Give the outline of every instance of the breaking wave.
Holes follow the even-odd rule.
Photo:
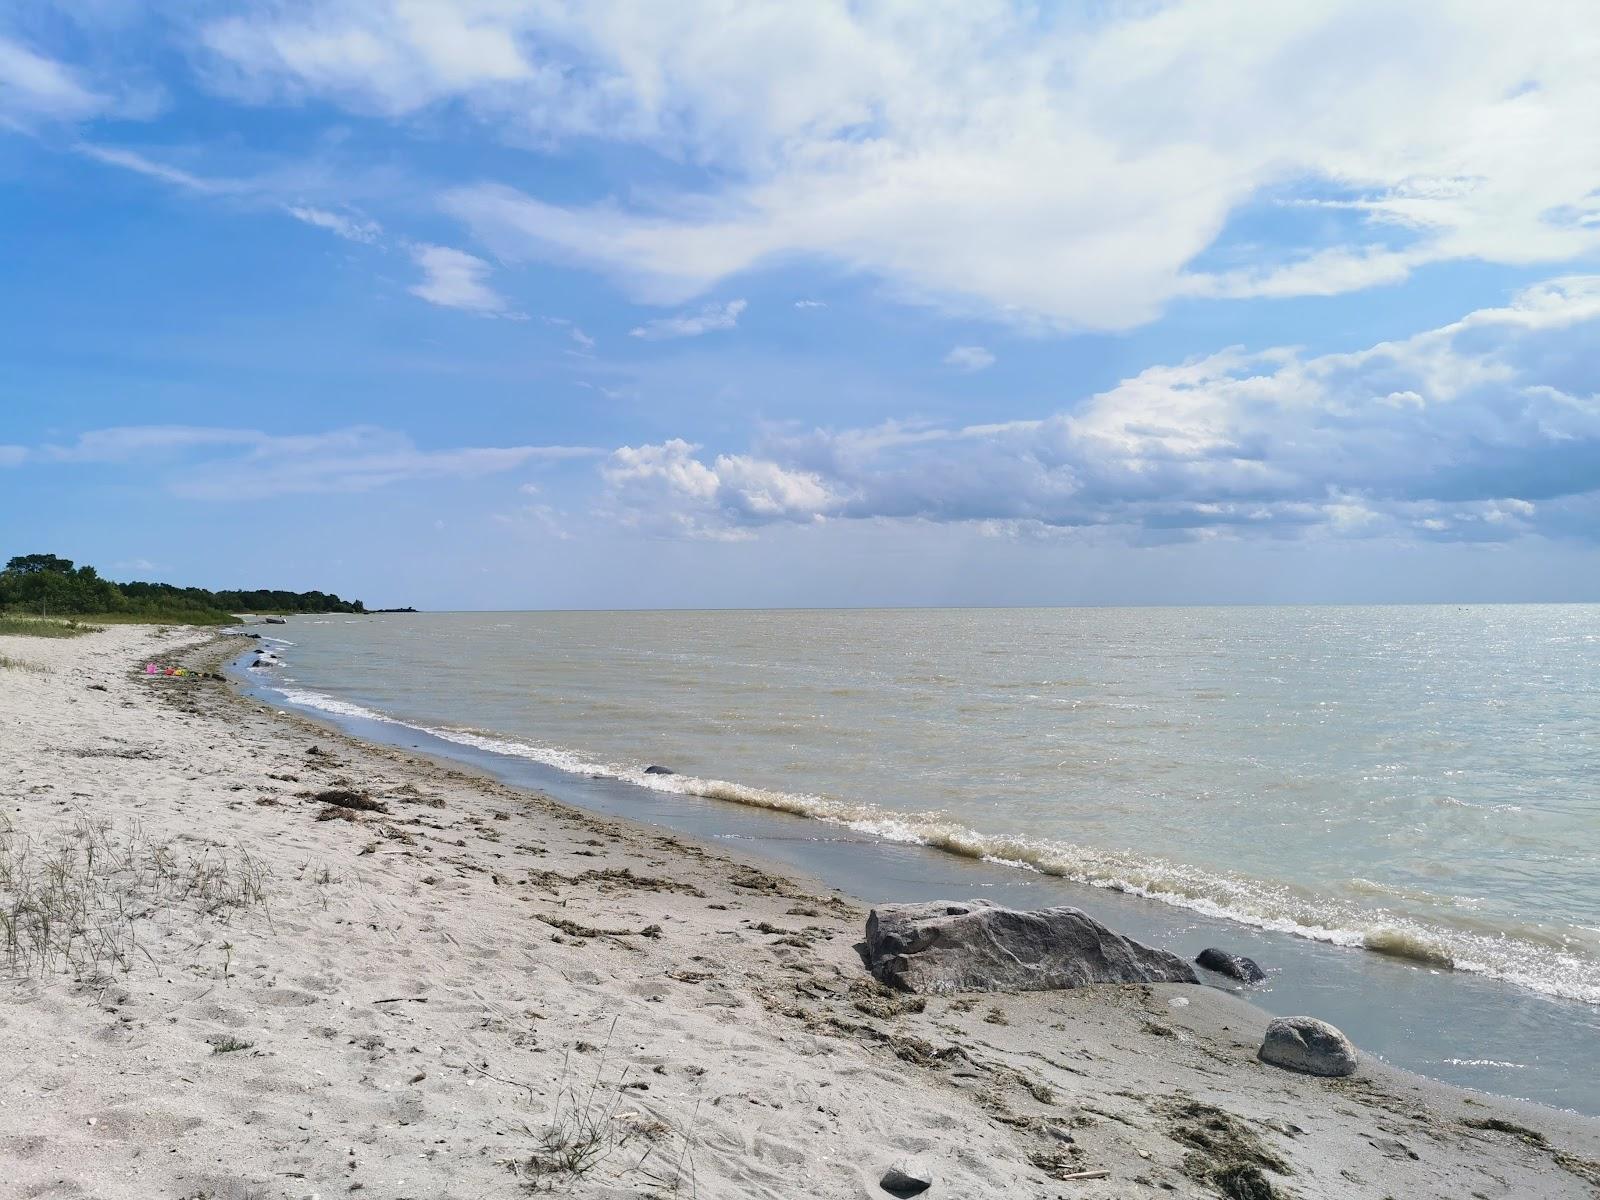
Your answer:
[[[1299,887],[1199,869],[1163,859],[1017,835],[978,832],[941,814],[898,812],[821,795],[781,791],[691,775],[646,773],[645,764],[603,762],[564,748],[542,746],[476,730],[415,724],[321,693],[279,684],[277,689],[286,702],[332,715],[398,726],[487,752],[533,761],[568,773],[617,779],[651,791],[712,799],[815,819],[889,841],[917,845],[1155,901],[1216,918],[1338,946],[1365,949],[1433,970],[1456,970],[1488,975],[1549,996],[1600,1004],[1600,961],[1536,931],[1454,929],[1428,925],[1381,908],[1369,908]],[[1357,893],[1384,891],[1379,885],[1358,880]]]

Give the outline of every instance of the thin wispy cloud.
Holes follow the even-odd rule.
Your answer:
[[[103,164],[120,168],[201,195],[224,196],[241,195],[253,189],[242,181],[223,178],[208,178],[156,160],[140,152],[127,148],[89,143],[79,143],[76,148],[79,153]]]
[[[582,446],[542,445],[422,449],[404,434],[372,426],[357,426],[316,434],[278,435],[252,429],[196,426],[130,426],[88,431],[69,442],[44,445],[26,452],[29,460],[66,465],[139,465],[152,471],[173,495],[202,500],[256,500],[293,494],[359,493],[406,481],[470,479],[540,463],[597,457],[604,451]]]
[[[423,273],[423,280],[407,289],[414,295],[435,305],[462,310],[482,316],[510,316],[508,301],[487,284],[493,268],[483,259],[451,247],[420,243],[410,246],[411,257]]]
[[[382,227],[376,222],[358,217],[303,205],[288,205],[285,210],[292,216],[306,224],[329,231],[346,240],[373,245],[382,237]]]
[[[960,345],[951,349],[942,360],[945,364],[969,373],[983,370],[993,365],[996,361],[996,356],[990,351],[982,346]]]
[[[746,310],[747,302],[741,298],[718,305],[709,305],[695,312],[654,319],[630,330],[631,336],[648,340],[657,340],[698,336],[711,332],[730,330],[737,326],[739,317]]]
[[[73,68],[7,37],[0,36],[0,126],[24,127],[38,120],[79,120],[96,115],[112,107],[112,101],[87,85]]]
[[[305,224],[324,230],[349,241],[372,245],[382,242],[383,229],[379,223],[355,212],[341,212],[310,204],[284,200],[279,196],[285,189],[284,181],[204,176],[126,148],[83,142],[74,147],[78,153],[104,165],[120,168],[193,194],[221,198],[237,204],[277,210]]]

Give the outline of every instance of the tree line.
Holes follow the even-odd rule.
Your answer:
[[[298,592],[274,589],[216,591],[151,582],[115,582],[102,578],[95,569],[49,553],[13,556],[0,573],[0,609],[47,615],[126,615],[178,621],[212,621],[229,618],[232,613],[366,613],[363,603],[320,591]]]

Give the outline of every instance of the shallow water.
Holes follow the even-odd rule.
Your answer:
[[[348,718],[380,714],[435,733],[453,750],[534,764],[576,782],[598,774],[732,819],[738,805],[804,814],[819,845],[848,828],[850,844],[925,843],[998,864],[1021,887],[1058,879],[1142,896],[1187,928],[1251,927],[1313,943],[1384,949],[1453,974],[1410,970],[1404,977],[1494,981],[1474,1002],[1497,1050],[1432,1046],[1429,1073],[1592,1111],[1555,1051],[1565,1022],[1592,1038],[1600,986],[1600,805],[1594,785],[1600,692],[1600,606],[475,614],[294,619],[266,680],[291,701]],[[1557,1056],[1542,1066],[1517,1056],[1518,1044],[1546,1052]],[[677,775],[645,775],[648,763],[666,763]]]

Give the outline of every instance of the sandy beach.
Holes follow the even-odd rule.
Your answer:
[[[1449,1089],[1366,1057],[1348,1080],[1294,1075],[1255,1058],[1269,1016],[1234,995],[1202,985],[1143,985],[927,999],[890,993],[869,978],[854,950],[873,897],[849,897],[661,830],[585,813],[413,754],[365,744],[241,697],[215,671],[248,643],[189,630],[123,626],[71,640],[0,638],[0,901],[14,921],[19,896],[58,918],[48,933],[25,920],[0,963],[0,1195],[23,1197],[501,1197],[542,1189],[588,1196],[877,1197],[891,1167],[934,1180],[926,1196],[1131,1197],[1585,1197],[1600,1194],[1600,1127],[1583,1117]],[[145,663],[187,664],[202,676],[147,677]]]

